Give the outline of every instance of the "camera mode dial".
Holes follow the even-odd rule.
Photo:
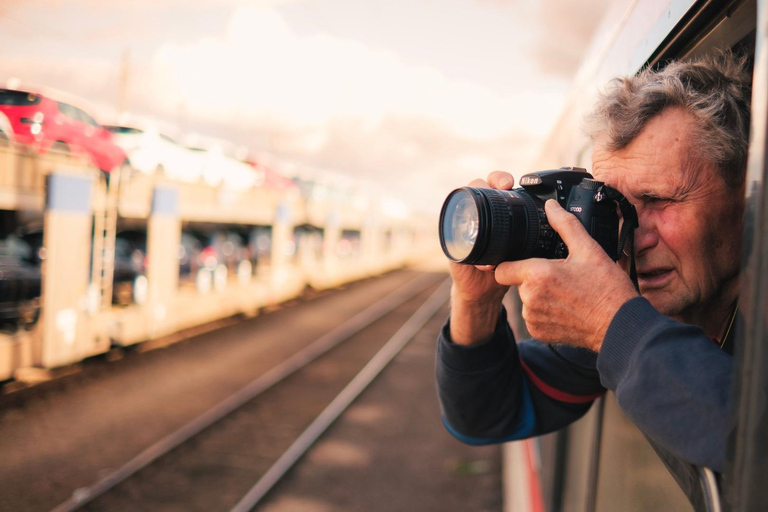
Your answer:
[[[590,190],[598,190],[603,184],[603,182],[588,178],[583,178],[578,187],[584,188]]]

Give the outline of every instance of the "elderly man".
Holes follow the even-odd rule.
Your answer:
[[[607,256],[576,219],[551,200],[545,205],[548,219],[570,250],[565,260],[533,259],[503,263],[494,268],[450,264],[453,281],[451,316],[438,341],[437,377],[446,428],[462,441],[479,444],[519,439],[554,431],[578,419],[606,389],[614,390],[621,409],[644,433],[697,509],[702,506],[696,465],[722,472],[729,429],[728,406],[732,375],[732,327],[738,308],[740,248],[744,209],[744,185],[748,139],[750,77],[745,62],[724,51],[700,61],[672,63],[660,71],[647,70],[636,76],[612,81],[587,123],[593,142],[593,176],[622,192],[637,209],[639,224],[634,236],[639,295],[624,270]],[[510,285],[518,285],[527,329],[536,339],[516,344],[500,302]],[[478,179],[470,185],[506,189],[513,187],[512,175],[494,171],[485,182]]]

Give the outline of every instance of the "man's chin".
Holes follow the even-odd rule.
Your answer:
[[[645,291],[641,290],[641,295],[648,300],[655,309],[661,313],[676,320],[680,320],[686,306],[674,295],[664,291],[656,289]]]

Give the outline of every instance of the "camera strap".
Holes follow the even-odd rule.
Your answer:
[[[639,293],[639,287],[636,268],[634,246],[634,231],[639,225],[638,219],[635,207],[628,201],[624,195],[614,188],[605,185],[601,188],[606,198],[617,203],[621,212],[623,218],[623,222],[619,238],[618,250],[617,254],[620,255],[625,247],[630,260],[629,276],[635,288]]]

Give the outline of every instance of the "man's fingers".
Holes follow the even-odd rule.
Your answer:
[[[476,179],[470,182],[468,186],[478,188],[491,188],[503,190],[510,189],[514,186],[514,177],[509,173],[502,171],[494,171],[488,176],[488,180]]]
[[[500,284],[510,286],[517,286],[521,285],[529,273],[531,266],[535,264],[535,260],[531,259],[527,260],[522,260],[505,262],[498,265],[495,271],[495,279]]]
[[[498,189],[504,190],[511,189],[514,185],[514,177],[509,173],[502,171],[495,171],[490,173],[487,180],[489,185],[493,188]]]
[[[596,247],[602,250],[597,243],[589,234],[576,216],[568,212],[559,205],[557,201],[551,199],[545,202],[545,210],[550,224],[560,236],[565,243],[571,255],[585,254],[593,251]]]

